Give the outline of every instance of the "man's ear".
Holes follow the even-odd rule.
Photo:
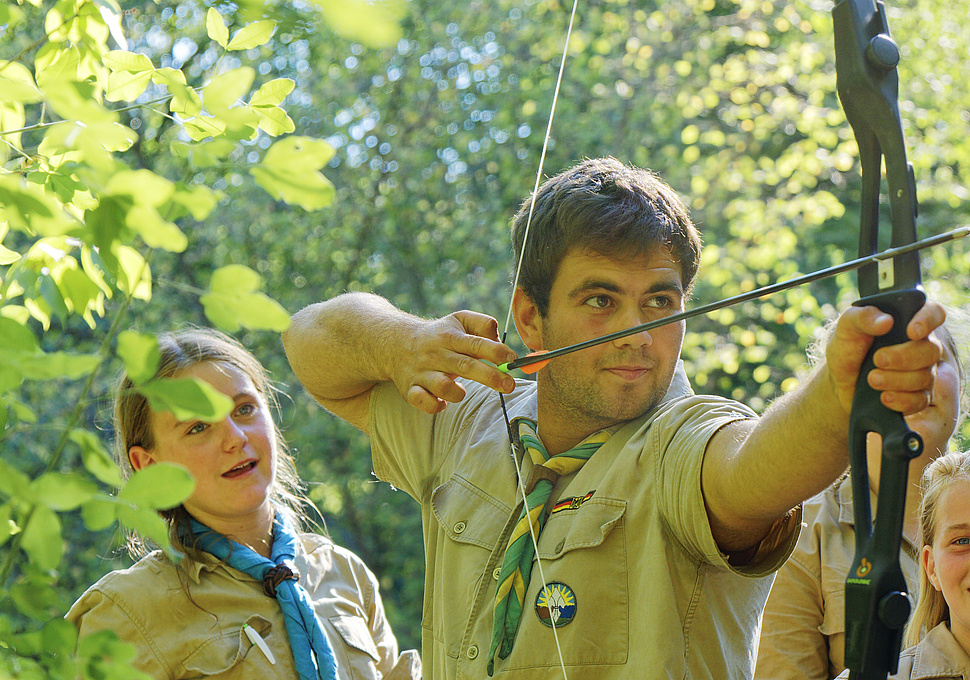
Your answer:
[[[923,545],[920,556],[923,568],[929,581],[936,590],[942,591],[941,585],[936,573],[935,562],[932,552],[932,548],[928,545]]]
[[[129,448],[128,453],[128,458],[132,468],[136,471],[140,470],[155,462],[152,454],[144,448],[136,445]]]
[[[542,342],[542,316],[534,303],[522,288],[516,288],[512,302],[512,309],[517,331],[524,343],[530,350],[535,351],[543,349]]]

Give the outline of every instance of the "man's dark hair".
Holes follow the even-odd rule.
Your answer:
[[[518,284],[537,307],[542,316],[547,316],[552,283],[569,247],[577,247],[610,257],[634,257],[658,246],[666,249],[680,264],[685,293],[689,293],[698,268],[701,245],[700,236],[678,195],[652,171],[625,165],[612,157],[586,160],[545,181],[538,189]],[[512,235],[516,265],[521,258],[531,200],[526,199],[513,219]]]

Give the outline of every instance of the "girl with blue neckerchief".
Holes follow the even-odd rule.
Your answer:
[[[160,377],[192,377],[206,382],[233,401],[231,414],[219,422],[180,421],[169,411],[154,411],[126,376],[120,383],[115,403],[115,429],[122,460],[135,471],[161,461],[183,465],[197,481],[193,493],[182,505],[161,513],[168,524],[171,542],[185,557],[175,564],[159,550],[146,555],[131,568],[112,572],[86,591],[66,615],[78,628],[81,637],[109,629],[136,648],[135,666],[154,678],[297,679],[301,680],[398,679],[420,677],[420,663],[414,650],[401,654],[384,614],[375,576],[354,554],[318,534],[302,533],[299,512],[304,501],[295,469],[269,411],[275,396],[264,367],[235,340],[209,329],[192,329],[159,336]]]

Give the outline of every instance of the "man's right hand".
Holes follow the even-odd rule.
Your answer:
[[[514,379],[485,362],[500,364],[513,360],[516,355],[498,339],[498,322],[490,316],[466,310],[419,324],[410,335],[408,343],[402,348],[391,374],[391,378],[404,399],[411,405],[429,414],[434,414],[443,410],[447,404],[460,402],[465,397],[465,388],[458,382],[459,378],[475,381],[500,392],[509,393],[514,389]]]

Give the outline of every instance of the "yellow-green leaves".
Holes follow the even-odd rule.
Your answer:
[[[294,81],[287,78],[279,78],[264,84],[253,94],[249,104],[258,117],[259,127],[272,136],[278,136],[282,134],[292,132],[295,128],[293,122],[284,110],[279,106],[295,87]]]
[[[328,23],[334,30],[347,38],[375,48],[394,44],[401,36],[400,20],[406,12],[406,3],[401,0],[318,0],[317,4]]]
[[[246,50],[266,44],[272,36],[276,26],[276,22],[267,20],[258,21],[248,24],[235,33],[230,41],[228,28],[222,17],[216,9],[209,8],[206,19],[206,29],[209,37],[225,49],[231,51],[237,51]]]
[[[213,323],[230,332],[235,332],[241,328],[266,329],[280,332],[289,327],[289,314],[280,304],[258,291],[262,284],[261,276],[243,265],[230,265],[214,271],[209,291],[201,297],[206,315]]]
[[[137,385],[146,382],[152,378],[158,369],[159,363],[161,357],[157,340],[154,336],[138,333],[134,331],[124,331],[119,334],[117,352],[120,358],[124,361],[126,374],[133,383]]]
[[[214,388],[209,383],[193,378],[157,378],[140,385],[136,389],[147,398],[153,411],[169,411],[180,421],[196,419],[208,422],[216,422],[222,420],[231,412],[233,404],[232,400]]]
[[[299,136],[290,136],[275,142],[267,152],[260,166],[252,169],[251,174],[262,187],[275,198],[299,205],[307,210],[315,210],[329,205],[333,201],[334,187],[320,171],[330,160],[335,152],[325,141]]]

